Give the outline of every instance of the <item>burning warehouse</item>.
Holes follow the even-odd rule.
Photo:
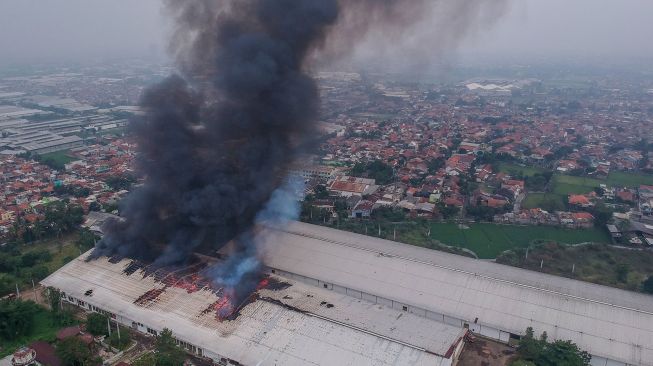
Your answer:
[[[178,342],[189,351],[225,364],[252,365],[428,365],[451,366],[463,347],[466,330],[459,326],[453,326],[353,297],[272,274],[264,276],[252,293],[240,303],[234,303],[232,297],[221,288],[216,288],[201,275],[203,266],[208,264],[201,261],[185,268],[160,268],[153,270],[129,259],[119,260],[104,257],[93,261],[86,261],[86,253],[41,282],[46,286],[52,286],[63,291],[65,300],[86,310],[107,313],[117,322],[144,333],[156,334],[165,328],[171,329]]]
[[[592,354],[592,365],[653,365],[653,297],[543,274],[303,223],[292,223],[282,230],[265,228],[262,244],[266,276],[242,302],[236,304],[198,274],[206,263],[200,261],[190,268],[152,271],[131,260],[115,261],[104,257],[90,263],[80,257],[44,280],[42,284],[64,290],[69,301],[90,311],[108,311],[117,321],[144,332],[155,333],[166,327],[172,329],[175,336],[197,353],[217,359],[226,358],[245,364],[275,365],[336,364],[451,365],[460,350],[466,329],[478,334],[506,342],[521,335],[529,325],[537,332],[546,331],[550,339],[571,340]]]

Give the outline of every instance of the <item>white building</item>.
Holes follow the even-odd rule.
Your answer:
[[[224,357],[246,364],[292,364],[358,365],[373,364],[448,365],[453,363],[462,343],[465,327],[475,333],[506,342],[523,334],[527,327],[533,327],[537,334],[546,331],[550,340],[570,340],[591,354],[593,366],[641,365],[653,366],[653,296],[645,295],[515,268],[375,238],[302,223],[293,223],[283,230],[265,228],[262,232],[264,261],[272,275],[287,279],[293,286],[283,291],[262,290],[262,296],[274,301],[257,301],[245,307],[234,322],[220,322],[210,315],[197,315],[217,298],[212,292],[201,291],[190,294],[174,287],[146,307],[135,305],[134,301],[145,292],[164,285],[138,275],[127,276],[122,273],[125,262],[113,265],[103,259],[87,263],[78,258],[41,282],[65,291],[70,301],[91,310],[109,311],[118,321],[143,331],[157,332],[165,327],[173,329],[176,337],[197,352],[216,359]],[[93,289],[92,297],[84,294]],[[329,309],[323,302],[335,305]]]
[[[653,296],[636,293],[520,269],[375,238],[302,223],[293,223],[284,231],[270,230],[265,243],[265,262],[275,273],[341,293],[458,327],[469,327],[473,332],[503,341],[518,337],[530,326],[538,334],[546,330],[550,340],[571,340],[593,355],[592,366],[633,365],[653,366]]]
[[[66,301],[88,310],[105,313],[115,321],[144,333],[157,334],[165,328],[171,329],[179,344],[195,354],[211,358],[223,365],[299,366],[308,365],[384,365],[449,366],[454,364],[464,345],[465,329],[420,317],[407,312],[361,300],[348,295],[284,279],[291,287],[279,290],[259,290],[259,298],[243,307],[234,320],[218,320],[214,307],[222,298],[214,292],[206,289],[188,293],[186,289],[155,281],[152,276],[143,277],[141,271],[129,275],[122,271],[131,263],[128,259],[114,264],[104,258],[87,262],[83,254],[41,282],[43,285],[57,288],[64,292]],[[144,295],[154,290],[160,291],[157,296],[150,296],[148,301],[142,301]]]

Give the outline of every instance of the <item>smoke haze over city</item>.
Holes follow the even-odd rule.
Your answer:
[[[435,12],[433,18],[425,22],[416,20],[417,26],[408,42],[427,41],[418,55],[447,62],[490,60],[523,62],[557,60],[576,60],[582,63],[605,62],[629,62],[634,59],[651,59],[653,50],[647,46],[649,36],[653,31],[649,16],[653,11],[653,3],[646,0],[588,0],[570,1],[560,0],[544,1],[536,0],[514,1],[476,1],[482,11],[474,14],[472,29],[461,33],[452,28],[463,41],[459,44],[442,43],[439,33],[451,29],[442,27],[456,14],[456,0],[433,1]],[[5,0],[0,3],[0,21],[4,30],[0,36],[0,48],[4,50],[1,63],[63,61],[87,61],[131,57],[167,58],[167,41],[172,31],[159,0],[130,1],[126,0],[56,0],[47,2],[32,0]],[[354,55],[365,61],[368,53],[378,56],[398,56],[385,47],[379,50],[365,49],[356,51]],[[427,35],[430,29],[437,34],[431,38],[416,35]]]

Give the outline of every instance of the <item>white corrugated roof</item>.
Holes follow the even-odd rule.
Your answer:
[[[45,285],[59,288],[68,294],[111,312],[140,322],[159,331],[165,328],[173,329],[175,337],[243,364],[283,365],[447,365],[449,361],[441,357],[465,334],[463,329],[423,319],[415,315],[372,304],[330,291],[287,280],[293,286],[279,291],[262,290],[259,295],[268,300],[258,300],[244,307],[234,321],[217,321],[213,312],[201,313],[219,298],[213,292],[203,290],[191,293],[179,288],[169,287],[152,303],[145,307],[134,304],[135,300],[149,290],[164,287],[149,277],[143,277],[139,271],[127,277],[122,271],[129,261],[113,264],[104,259],[86,262],[83,254],[41,282]],[[92,296],[84,296],[87,290],[93,290]],[[322,302],[335,305],[326,308]]]
[[[591,354],[637,365],[653,365],[653,296],[645,295],[477,260],[375,238],[302,223],[292,223],[283,231],[269,230],[264,247],[266,264],[271,267],[332,283],[472,322],[478,317],[478,323],[514,333],[522,333],[530,325],[538,332],[546,331],[551,339],[570,339]]]

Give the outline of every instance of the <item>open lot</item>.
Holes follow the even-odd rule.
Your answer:
[[[466,343],[460,356],[458,366],[477,366],[481,365],[490,366],[505,366],[510,364],[515,354],[515,350],[509,346],[492,340],[480,337],[477,337],[473,343]]]
[[[635,291],[640,290],[642,282],[649,276],[653,275],[653,251],[621,248],[600,244],[569,246],[548,243],[535,246],[529,250],[528,258],[526,258],[524,249],[517,249],[511,252],[507,252],[497,257],[497,262],[514,266],[595,283]]]
[[[524,176],[532,176],[538,173],[542,173],[547,170],[537,167],[531,167],[514,164],[506,163],[500,163],[499,166],[500,171],[508,174],[515,175],[516,173],[520,173]]]
[[[78,233],[72,233],[59,238],[53,238],[37,242],[25,244],[18,248],[18,255],[23,256],[29,253],[40,253],[47,252],[51,255],[46,258],[40,259],[30,266],[20,265],[17,270],[11,270],[7,272],[0,271],[0,296],[15,292],[16,284],[23,291],[32,289],[32,280],[37,283],[42,278],[55,271],[69,261],[81,254],[80,249],[76,243],[79,237]]]

